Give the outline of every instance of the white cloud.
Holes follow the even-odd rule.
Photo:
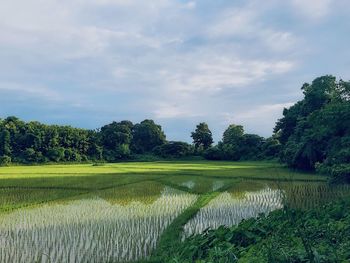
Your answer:
[[[242,121],[246,119],[259,119],[276,120],[273,118],[277,116],[275,115],[281,115],[284,108],[288,108],[294,104],[293,102],[290,102],[286,103],[268,104],[260,106],[250,110],[245,110],[244,112],[240,112],[237,117],[233,117],[233,119],[237,119]]]
[[[186,3],[185,3],[184,7],[188,9],[192,9],[196,8],[196,2],[194,1],[190,1]]]
[[[263,80],[276,74],[281,74],[292,70],[294,65],[292,61],[279,61],[257,60],[251,60],[233,56],[224,56],[219,53],[210,54],[208,50],[208,55],[202,58],[200,54],[195,55],[193,54],[188,57],[184,57],[177,62],[177,66],[172,66],[173,70],[163,71],[163,75],[164,81],[171,90],[174,91],[189,93],[206,92],[213,93],[227,89],[234,89],[246,86]]]
[[[318,20],[328,15],[328,14],[332,9],[331,5],[335,1],[331,0],[292,0],[292,3],[299,13],[304,15],[305,17],[309,19]]]
[[[254,29],[256,28],[255,23],[256,15],[255,10],[245,9],[237,9],[226,11],[222,14],[220,14],[219,18],[216,23],[208,26],[207,33],[209,37],[215,38],[220,37],[245,36],[256,33]]]
[[[307,39],[309,35],[296,12],[314,19],[330,16],[330,0],[303,2],[296,0],[285,2],[270,0],[263,4],[257,0],[239,1],[234,2],[157,0],[153,1],[131,0],[11,0],[0,4],[0,82],[10,84],[0,86],[1,94],[20,94],[24,98],[61,98],[56,108],[65,111],[61,102],[66,101],[77,108],[94,108],[97,116],[107,112],[109,116],[127,113],[139,119],[150,114],[159,119],[178,120],[192,118],[213,119],[216,124],[222,121],[224,112],[230,113],[227,118],[239,123],[243,122],[266,131],[281,111],[283,105],[278,103],[276,92],[281,95],[286,89],[292,95],[291,88],[297,81],[296,89],[299,90],[300,67],[311,64],[311,56],[303,56],[309,48]],[[307,76],[314,75],[314,64],[306,70],[313,71]],[[243,109],[242,101],[247,101],[247,107]],[[282,12],[286,19],[282,19],[278,11]],[[321,50],[324,43],[317,43]],[[296,24],[286,24],[294,20]],[[325,56],[317,56],[316,61]],[[7,108],[11,108],[10,98]]]
[[[279,52],[289,51],[290,50],[297,45],[298,40],[297,39],[294,35],[294,34],[290,32],[276,31],[268,29],[261,32],[261,38],[263,41],[271,50]]]
[[[1,82],[0,85],[0,93],[6,93],[10,95],[8,97],[13,96],[17,98],[24,98],[29,95],[29,96],[46,100],[47,101],[56,101],[60,99],[60,96],[58,92],[49,88],[40,86],[32,86],[32,84],[26,85],[20,85],[16,83],[5,82]]]
[[[189,118],[202,116],[199,114],[194,114],[192,108],[188,108],[188,105],[179,105],[167,103],[161,103],[157,104],[156,102],[156,108],[153,112],[155,118],[159,119],[163,119],[184,118]]]

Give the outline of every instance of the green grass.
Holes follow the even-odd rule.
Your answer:
[[[91,164],[67,165],[16,166],[0,168],[0,186],[8,185],[12,183],[14,185],[21,185],[21,183],[35,183],[35,187],[39,182],[41,186],[66,185],[82,187],[82,183],[84,187],[96,187],[96,182],[101,186],[109,186],[111,182],[123,180],[128,180],[132,181],[141,177],[144,179],[155,178],[163,176],[176,175],[197,176],[213,178],[241,178],[264,179],[286,179],[292,178],[296,180],[324,180],[324,177],[314,174],[297,172],[289,170],[274,162],[240,162],[188,161],[175,161],[173,162],[135,162],[108,164],[101,166],[94,166]]]
[[[105,164],[101,166],[95,166],[91,164],[24,166],[0,167],[0,211],[41,203],[47,201],[66,198],[83,193],[131,185],[144,182],[155,181],[188,192],[200,194],[212,191],[213,181],[226,184],[233,179],[275,180],[326,181],[325,177],[314,174],[304,173],[289,170],[274,162],[225,162],[203,161],[182,161],[166,162],[132,162],[109,164]],[[194,183],[193,188],[189,187]]]

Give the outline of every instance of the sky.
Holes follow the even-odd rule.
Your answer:
[[[350,80],[350,20],[348,15],[350,0],[239,0],[196,0],[24,0],[0,0],[0,118],[13,115],[27,121],[36,120],[50,124],[61,124],[93,129],[113,121],[130,120],[136,123],[146,119],[153,119],[163,127],[168,139],[190,141],[190,134],[199,122],[207,121],[217,143],[225,128],[231,123],[243,125],[247,133],[254,133],[267,137],[271,135],[276,121],[281,117],[283,108],[288,107],[302,98],[301,85],[319,76],[330,74],[345,80]]]

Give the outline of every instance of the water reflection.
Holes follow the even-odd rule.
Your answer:
[[[319,207],[324,204],[333,200],[337,200],[341,198],[345,198],[350,196],[350,187],[346,185],[332,186],[325,183],[297,182],[279,182],[252,180],[243,180],[239,182],[235,182],[229,190],[222,193],[199,211],[198,214],[187,223],[184,228],[184,237],[189,235],[203,232],[207,228],[215,229],[221,225],[231,226],[237,224],[244,219],[258,216],[261,213],[268,213],[276,209],[282,208],[285,204],[294,209],[307,209]]]
[[[267,213],[279,208],[283,208],[283,196],[280,190],[273,190],[268,187],[262,190],[254,192],[245,192],[244,195],[237,197],[232,195],[228,192],[221,193],[219,196],[214,199],[206,206],[199,211],[197,215],[188,222],[184,227],[184,233],[186,237],[192,234],[203,232],[205,229],[210,228],[215,229],[221,225],[230,226],[237,224],[244,219],[258,216],[261,213]]]
[[[223,187],[227,183],[231,182],[233,180],[231,179],[219,179],[207,177],[195,176],[189,176],[183,175],[185,176],[172,176],[165,179],[163,179],[165,183],[169,183],[172,185],[178,185],[187,188],[193,192],[198,193],[205,193],[209,191],[216,191]]]
[[[23,209],[4,215],[0,218],[0,261],[5,263],[20,262],[108,262],[132,261],[147,257],[154,247],[161,233],[181,212],[196,200],[196,196],[163,186],[158,197],[156,194],[160,186],[154,186],[154,194],[144,197],[139,193],[140,200],[137,200],[136,193],[131,192],[118,203],[118,195],[124,195],[123,191],[113,196],[113,191],[100,192],[93,196],[65,203],[46,205],[31,209]],[[153,202],[148,201],[157,196]]]

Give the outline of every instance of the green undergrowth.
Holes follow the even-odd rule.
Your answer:
[[[157,262],[196,262],[200,263],[251,262],[350,262],[350,200],[346,199],[306,211],[299,211],[287,208],[275,211],[269,214],[242,221],[239,225],[228,228],[223,226],[215,230],[208,230],[203,234],[191,236],[183,242],[177,242],[175,246],[168,245],[158,250]]]

